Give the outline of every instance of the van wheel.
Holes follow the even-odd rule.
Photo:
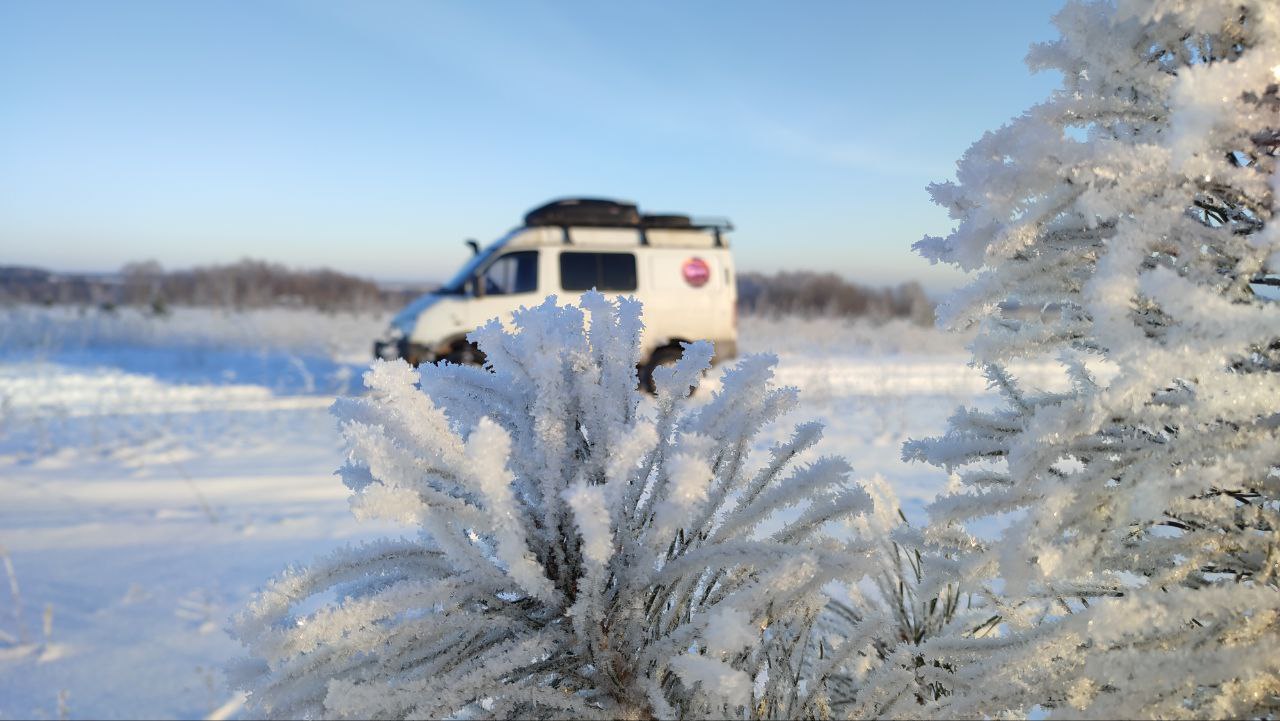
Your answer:
[[[442,360],[459,365],[472,365],[479,366],[484,364],[486,359],[485,354],[473,343],[465,341],[455,343],[449,353],[444,356]]]
[[[640,367],[638,375],[640,388],[650,394],[656,394],[656,389],[653,373],[658,367],[672,365],[678,361],[683,356],[683,349],[678,346],[664,346],[654,350],[647,362]]]

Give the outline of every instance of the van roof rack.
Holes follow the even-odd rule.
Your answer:
[[[722,233],[733,230],[735,226],[725,217],[693,217],[680,213],[642,214],[634,202],[600,198],[560,198],[526,212],[524,220],[526,226],[587,227],[609,227],[638,228],[642,231],[641,238],[642,245],[648,243],[643,231],[647,229],[696,230],[710,230],[714,231],[716,246],[723,246]]]
[[[733,230],[734,226],[729,219],[717,216],[694,216],[678,213],[640,213],[636,205],[630,202],[595,198],[565,198],[552,201],[529,211],[525,216],[525,225],[531,227],[546,226],[632,227],[679,229],[708,229]]]
[[[708,216],[704,217],[697,217],[693,219],[691,227],[698,229],[715,229],[723,231],[730,231],[734,230],[734,226],[728,218],[716,216]]]

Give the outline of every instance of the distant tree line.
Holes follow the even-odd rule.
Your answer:
[[[427,290],[430,286],[392,287],[329,269],[298,270],[276,263],[247,259],[231,264],[205,266],[181,270],[165,270],[155,261],[129,263],[115,274],[62,274],[34,268],[0,267],[0,303],[64,304],[147,307],[162,313],[170,306],[195,306],[246,309],[283,306],[313,308],[328,312],[388,310],[398,308]],[[886,288],[874,288],[851,283],[832,273],[793,271],[774,274],[744,273],[738,275],[739,311],[745,314],[850,317],[866,317],[878,322],[904,317],[924,324],[932,323],[934,305],[917,282]]]
[[[155,261],[129,263],[116,274],[88,275],[61,274],[33,268],[0,268],[0,302],[22,303],[149,307],[160,313],[172,305],[218,307],[240,309],[286,306],[315,308],[327,312],[381,310],[398,307],[426,291],[428,287],[389,288],[369,280],[327,269],[298,270],[276,263],[247,259],[235,263],[166,271]]]
[[[847,281],[833,273],[820,273],[808,271],[787,271],[768,275],[757,273],[740,273],[738,277],[739,312],[769,316],[796,315],[807,317],[862,317],[881,322],[896,318],[905,318],[921,324],[933,324],[935,304],[917,281],[886,288],[872,288]]]
[[[24,267],[0,267],[0,303],[8,304],[27,303],[51,305],[56,304],[98,305],[112,302],[117,290],[103,277],[80,275],[60,274],[41,269]]]

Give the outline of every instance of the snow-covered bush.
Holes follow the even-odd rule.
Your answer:
[[[334,405],[351,453],[341,472],[357,516],[388,519],[420,527],[420,538],[377,542],[344,550],[309,568],[290,571],[270,584],[239,619],[236,631],[253,656],[235,671],[255,714],[277,717],[796,717],[828,714],[828,678],[845,664],[817,634],[828,582],[860,578],[872,566],[866,538],[838,540],[829,531],[872,507],[868,494],[848,480],[850,469],[842,459],[822,458],[797,466],[792,460],[820,440],[820,425],[803,423],[760,464],[749,458],[759,429],[796,405],[795,389],[771,387],[772,358],[749,356],[725,374],[721,391],[693,402],[688,396],[712,358],[709,343],[690,343],[678,364],[655,371],[657,393],[651,413],[643,410],[636,386],[640,316],[637,302],[584,295],[581,309],[548,302],[516,313],[512,332],[493,321],[473,333],[491,370],[443,364],[414,370],[401,362],[378,362],[366,376],[370,395]]]
[[[1195,717],[1280,715],[1280,306],[1258,290],[1280,274],[1277,153],[1280,143],[1280,5],[1273,0],[1122,0],[1112,3],[1070,3],[1056,18],[1062,39],[1033,49],[1030,63],[1063,72],[1064,88],[1005,127],[981,138],[960,161],[957,180],[930,189],[960,224],[948,238],[927,238],[917,245],[924,256],[978,272],[972,284],[939,311],[952,327],[980,326],[972,351],[1008,404],[997,411],[960,411],[943,437],[906,444],[904,455],[957,471],[956,490],[934,503],[928,539],[937,551],[934,567],[982,596],[977,607],[958,613],[949,633],[925,644],[926,653],[954,668],[939,710],[949,715],[1027,714],[1036,704],[1061,715]],[[1036,355],[1056,356],[1072,373],[1074,388],[1056,395],[1025,388],[1003,369],[1011,360]],[[1102,381],[1089,370],[1101,364],[1115,371]]]

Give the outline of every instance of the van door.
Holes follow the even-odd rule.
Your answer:
[[[726,293],[724,254],[707,249],[655,248],[646,254],[645,283],[645,323],[649,339],[654,343],[664,343],[672,339],[721,341],[725,336],[724,327],[731,323],[732,304]]]
[[[469,302],[463,304],[467,318],[463,319],[463,325],[469,329],[477,327],[494,317],[499,317],[506,321],[520,305],[535,305],[541,298],[539,291],[539,250],[519,250],[499,255],[477,273],[473,282],[472,297]]]

